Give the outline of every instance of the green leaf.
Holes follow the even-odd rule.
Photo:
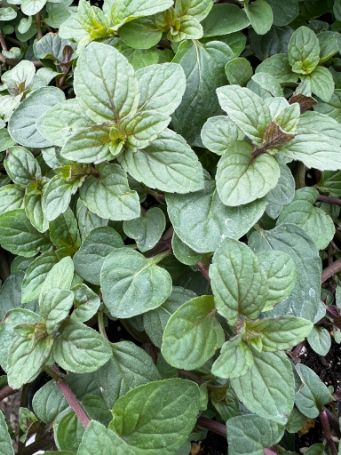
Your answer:
[[[214,94],[215,89],[226,82],[224,71],[224,67],[228,58],[233,56],[232,50],[225,43],[214,41],[204,44],[195,41],[191,44],[180,46],[174,61],[178,62],[183,67],[186,77],[186,90],[180,106],[175,112],[173,116],[173,123],[174,129],[186,139],[190,144],[194,143],[199,136],[202,125],[204,124],[208,117],[218,114],[219,110],[218,100]]]
[[[46,249],[50,245],[47,237],[33,228],[26,215],[24,209],[16,209],[0,215],[0,243],[3,248],[11,252],[11,253],[26,257],[31,257]]]
[[[38,334],[35,333],[35,326],[27,325],[17,327],[14,340],[9,351],[7,375],[8,383],[11,387],[17,389],[30,382],[36,378],[47,361],[50,355],[53,343],[53,339],[45,334],[40,339]]]
[[[50,238],[52,242],[57,248],[57,253],[64,256],[68,255],[71,256],[80,248],[81,241],[76,219],[71,209],[69,209],[53,221],[50,222],[49,228]]]
[[[267,287],[265,279],[265,275],[260,266],[258,259],[251,249],[243,243],[230,239],[226,239],[222,243],[213,256],[212,264],[209,269],[210,278],[216,306],[219,313],[227,319],[230,325],[234,325],[241,316],[254,319],[259,315],[266,301]]]
[[[201,133],[201,139],[205,147],[214,153],[218,155],[222,155],[226,152],[228,152],[231,146],[238,140],[242,140],[244,137],[243,133],[239,130],[235,124],[226,116],[216,116],[214,117],[210,117],[203,126]]]
[[[33,227],[34,227],[40,232],[47,232],[49,225],[48,221],[45,216],[42,205],[42,194],[41,181],[36,181],[38,182],[33,182],[26,187],[24,202],[26,214],[30,221]]]
[[[212,373],[216,376],[221,378],[230,379],[237,378],[244,375],[253,363],[253,359],[252,352],[246,343],[238,336],[229,340],[223,344],[220,354],[213,364],[212,367]]]
[[[120,29],[120,36],[123,43],[128,47],[122,48],[122,43],[119,43],[118,48],[128,59],[135,69],[140,68],[142,66],[134,64],[134,59],[136,61],[133,56],[137,57],[138,55],[143,56],[143,55],[148,56],[156,55],[154,49],[152,50],[153,54],[149,52],[148,54],[144,52],[135,52],[135,50],[142,51],[149,50],[158,44],[162,37],[162,32],[156,25],[153,17],[144,17],[127,23],[125,23]],[[149,62],[152,63],[158,63],[159,57],[156,59]]]
[[[319,112],[323,114],[325,114],[331,117],[340,123],[341,121],[341,90],[337,89],[338,90],[335,90],[332,96],[328,102],[320,102],[316,105],[314,109]]]
[[[55,87],[43,87],[32,92],[25,100],[21,102],[18,108],[12,113],[8,126],[8,130],[13,140],[21,145],[32,148],[37,148],[39,149],[53,145],[40,134],[37,128],[37,123],[43,114],[54,105],[64,101],[65,97],[64,93],[59,89]]]
[[[193,370],[201,367],[213,356],[215,352],[224,343],[224,331],[216,318],[216,314],[213,297],[211,296],[201,296],[193,299],[180,306],[170,317],[165,328],[162,340],[161,352],[166,361],[172,366],[180,369]]]
[[[40,117],[37,123],[37,127],[40,134],[53,144],[61,147],[65,144],[66,140],[80,128],[89,127],[93,126],[94,122],[84,115],[84,110],[78,103],[77,99],[73,98],[65,101],[56,105],[47,111],[46,111],[44,115]]]
[[[213,0],[178,0],[175,5],[175,9],[177,14],[182,16],[187,15],[195,17],[198,21],[202,21],[209,13],[212,8],[213,4]]]
[[[41,177],[41,170],[39,165],[32,153],[28,150],[22,147],[13,147],[7,152],[6,157],[4,161],[4,166],[7,173],[14,183],[24,186],[28,185],[31,182]]]
[[[100,306],[101,302],[99,296],[91,289],[87,286],[85,284],[81,283],[72,288],[72,291],[74,295],[74,309],[71,315],[73,319],[79,322],[85,322],[91,319],[97,312]]]
[[[297,364],[295,368],[301,380],[301,384],[296,394],[295,403],[300,412],[311,419],[317,418],[324,405],[328,404],[333,399],[332,395],[327,386],[323,383],[315,372],[308,367],[302,364]]]
[[[311,331],[313,327],[312,322],[305,319],[289,316],[285,317],[275,318],[268,318],[252,321],[246,321],[245,325],[246,333],[246,340],[249,337],[259,337],[261,340],[263,352],[271,352],[291,349],[305,339]]]
[[[276,219],[279,215],[283,207],[288,204],[294,199],[295,193],[295,181],[293,176],[288,166],[280,165],[280,176],[277,184],[275,188],[268,193],[265,198],[267,200],[268,204],[266,208],[266,212],[271,218]]]
[[[74,87],[78,102],[88,117],[96,122],[112,121],[116,118],[123,118],[136,111],[138,100],[137,82],[134,77],[134,73],[133,69],[124,56],[113,47],[100,43],[92,43],[85,48],[79,57],[74,77]],[[115,4],[116,9],[120,4]],[[134,2],[130,2],[131,7]],[[124,73],[124,78],[120,77]]]
[[[23,13],[28,16],[33,16],[43,9],[47,1],[48,0],[22,0],[21,3],[21,8]]]
[[[79,229],[82,240],[86,238],[93,229],[100,227],[104,227],[108,225],[108,220],[101,218],[89,211],[83,202],[79,198],[76,205],[76,215]]]
[[[55,424],[54,429],[54,437],[57,447],[62,450],[67,450],[71,449],[74,454],[80,444],[84,432],[84,428],[76,415],[73,411],[66,411],[58,418]]]
[[[230,4],[215,4],[207,17],[202,24],[204,31],[204,37],[212,37],[226,35],[242,30],[248,26],[250,22],[244,11],[236,5]]]
[[[305,26],[301,26],[294,31],[290,39],[288,47],[288,58],[293,71],[300,74],[310,74],[315,69],[319,62],[320,56],[320,48],[318,39],[313,30]]]
[[[136,76],[138,83],[140,95],[139,102],[139,109],[142,109],[143,111],[152,110],[169,115],[173,113],[180,103],[186,88],[186,80],[184,72],[182,68],[179,64],[171,63],[165,63],[157,65],[151,65],[136,72]]]
[[[168,379],[139,386],[116,401],[113,408],[113,419],[110,426],[128,445],[138,451],[144,451],[148,449],[149,455],[158,455],[161,451],[166,455],[172,455],[178,451],[188,438],[196,422],[200,405],[200,394],[198,386],[190,381],[179,379]]]
[[[308,167],[313,167],[322,170],[335,170],[341,168],[341,162],[339,150],[341,141],[339,125],[335,120],[328,116],[317,112],[307,112],[301,116],[296,136],[288,145],[283,148],[280,153],[287,154],[290,159],[302,161]]]
[[[43,196],[42,203],[44,213],[48,221],[53,221],[66,211],[69,206],[71,199],[72,195],[75,194],[82,183],[83,180],[78,178],[74,180],[67,181],[62,177],[56,174],[47,184],[44,188],[43,192]]]
[[[153,207],[140,217],[123,223],[123,229],[125,234],[136,241],[137,246],[140,251],[143,252],[150,250],[158,243],[166,226],[166,219],[162,210],[157,207]]]
[[[182,304],[195,297],[195,295],[192,291],[176,286],[166,301],[159,307],[143,314],[143,325],[147,334],[155,346],[161,348],[162,338],[166,325],[170,317]]]
[[[203,177],[201,165],[196,155],[181,136],[172,131],[167,129],[160,134],[159,137],[148,146],[142,150],[129,149],[124,154],[120,160],[123,167],[134,179],[145,184],[146,186],[168,192],[185,193],[191,192],[199,190],[203,187]]]
[[[132,148],[142,149],[149,145],[151,141],[154,141],[168,126],[171,120],[170,116],[153,110],[142,110],[129,120],[129,118],[124,126],[128,138],[127,142]],[[111,150],[111,152],[115,157],[116,151]],[[120,147],[118,149],[120,152]]]
[[[53,265],[47,273],[43,282],[40,289],[40,295],[48,291],[52,288],[58,288],[66,290],[70,290],[71,284],[73,280],[74,274],[74,265],[71,257],[65,257]]]
[[[295,263],[291,257],[286,253],[282,251],[265,251],[257,254],[262,270],[265,272],[268,288],[265,305],[263,311],[271,310],[274,306],[289,297],[296,284],[297,271]]]
[[[311,348],[318,354],[322,356],[326,356],[330,350],[332,341],[331,342],[331,337],[329,332],[326,328],[322,327],[314,327],[307,338],[307,340]]]
[[[227,435],[229,451],[229,455],[263,455],[265,451],[265,448],[273,446],[280,441],[284,433],[282,425],[267,419],[254,415],[242,415],[230,418],[228,421],[228,431]]]
[[[290,223],[298,225],[300,227],[309,235],[316,245],[318,249],[325,249],[333,238],[335,233],[335,228],[332,218],[322,209],[314,206],[319,193],[315,188],[306,187],[298,189],[296,192],[294,200],[288,205],[283,208],[278,219],[277,224]]]
[[[272,9],[274,18],[273,21],[274,25],[281,27],[285,26],[291,23],[299,14],[299,3],[295,0],[287,0],[285,3],[281,0],[267,0],[267,3],[269,3]]]
[[[100,277],[100,271],[105,258],[116,248],[120,248],[124,246],[124,244],[120,236],[115,229],[108,227],[99,228],[93,229],[83,242],[79,250],[74,257],[75,270],[84,280],[92,284],[99,285]]]
[[[70,291],[57,288],[52,288],[48,290],[43,292],[42,292],[39,298],[39,303],[41,316],[44,318],[46,325],[46,329],[48,334],[55,334],[60,326],[61,322],[67,318],[69,314],[70,309],[72,308],[74,297],[73,293]]]
[[[263,138],[265,130],[271,121],[270,112],[268,107],[259,96],[247,88],[244,88],[237,85],[229,85],[217,89],[217,93],[220,106],[228,115],[231,120],[237,125],[239,129],[253,141],[260,143]]]
[[[171,293],[172,287],[172,281],[168,272],[155,264],[158,257],[147,259],[139,253],[129,248],[120,248],[115,250],[106,257],[101,268],[100,281],[103,298],[104,303],[112,316],[120,318],[129,318],[141,314],[158,307],[164,303]]]
[[[250,63],[246,58],[242,57],[237,57],[230,60],[225,66],[225,70],[226,76],[230,84],[238,84],[243,86],[249,81],[253,74],[252,67]]]
[[[24,190],[16,185],[12,184],[8,184],[10,185],[5,185],[0,187],[0,215],[9,211],[13,210],[18,209],[22,206],[24,197]]]
[[[9,433],[8,430],[7,424],[3,413],[0,410],[0,450],[2,455],[14,455],[14,450],[12,444],[11,438]]]
[[[32,402],[32,407],[34,412],[40,420],[46,424],[52,423],[57,417],[61,412],[67,409],[68,405],[62,393],[59,389],[55,381],[49,381],[40,388],[34,395]]]
[[[112,220],[127,220],[137,218],[140,214],[140,206],[137,192],[129,188],[127,177],[124,171],[119,165],[103,163],[97,166],[98,176],[91,176],[87,178],[80,191],[80,198],[88,208],[92,212],[103,218],[108,218]]]
[[[218,163],[216,176],[217,190],[222,203],[228,206],[237,206],[249,203],[261,198],[270,192],[277,185],[280,175],[280,168],[278,163],[274,157],[269,154],[263,154],[254,159],[252,156],[252,148],[251,144],[245,141],[238,141],[230,146],[229,151],[222,156]]]
[[[266,419],[274,421],[280,424],[284,424],[287,420],[294,405],[294,377],[291,364],[284,353],[260,352],[253,350],[253,356],[254,362],[250,369],[242,376],[231,380],[232,387],[240,400],[249,410]]]
[[[87,373],[95,371],[107,362],[111,356],[111,350],[109,345],[98,332],[84,325],[73,320],[69,320],[63,327],[61,333],[54,343],[52,354],[54,359],[64,370],[76,373]]]
[[[46,252],[41,255],[35,259],[31,263],[26,270],[24,278],[22,284],[22,303],[26,303],[34,300],[38,298],[40,293],[41,287],[45,280],[47,274],[58,261],[57,257],[54,252]]]
[[[89,424],[84,433],[76,455],[97,455],[99,452],[108,455],[134,455],[134,451],[127,446],[123,439],[121,439],[113,432],[100,423],[93,419]]]
[[[248,232],[264,213],[266,201],[262,200],[256,201],[246,205],[235,207],[228,207],[222,204],[215,187],[215,183],[210,178],[206,176],[204,190],[186,195],[175,195],[167,194],[166,197],[168,214],[176,233],[183,242],[195,251],[201,253],[214,252],[220,244],[226,237],[238,239]]]
[[[335,86],[332,74],[328,69],[321,66],[319,66],[311,73],[305,77],[304,81],[309,81],[311,88],[312,93],[322,99],[322,101],[327,102],[330,100],[334,92]]]
[[[10,275],[4,280],[0,289],[0,300],[1,304],[0,309],[0,321],[4,319],[7,312],[10,310],[21,306],[21,292],[22,280],[23,278],[21,273],[16,273],[15,274],[13,270],[11,275]],[[13,268],[13,262],[12,264]]]
[[[172,6],[173,3],[172,0],[130,0],[132,1],[124,0],[118,0],[114,2],[107,2],[112,5],[111,13],[111,17],[114,24],[121,24],[132,20],[135,18],[153,15],[160,12],[165,10]]]
[[[124,395],[131,390],[142,384],[145,384],[160,379],[160,375],[151,357],[141,348],[129,341],[122,341],[111,345],[112,351],[112,357],[107,363],[96,372],[96,376],[98,383],[102,389],[103,396],[110,407],[112,406],[119,397]]]
[[[252,233],[249,240],[249,245],[254,251],[267,253],[272,250],[282,251],[290,255],[295,263],[297,272],[297,279],[296,284],[289,298],[281,308],[282,310],[281,315],[291,315],[315,321],[315,317],[317,316],[321,290],[320,284],[321,270],[321,262],[318,251],[315,245],[302,229],[297,226],[290,224],[282,224],[269,231],[261,231]]]
[[[267,33],[270,29],[272,25],[273,21],[273,12],[271,7],[266,0],[255,0],[254,2],[245,4],[245,11],[250,21],[251,25],[255,31],[259,35],[263,35]]]
[[[172,250],[174,255],[177,260],[183,264],[192,266],[198,264],[199,261],[203,260],[205,255],[196,252],[184,243],[177,235],[173,230],[173,233],[171,243]]]

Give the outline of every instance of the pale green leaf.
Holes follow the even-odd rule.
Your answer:
[[[331,347],[332,342],[331,337],[329,332],[326,328],[322,327],[315,326],[312,330],[307,338],[307,340],[310,346],[318,355],[323,356],[327,355]]]
[[[166,361],[172,366],[180,369],[193,370],[201,367],[212,357],[215,352],[224,343],[224,332],[216,317],[216,313],[213,296],[201,296],[192,299],[181,306],[170,317],[165,328],[162,340],[161,352]]]
[[[33,228],[26,215],[24,209],[16,209],[0,215],[0,243],[2,247],[12,253],[20,256],[29,257],[35,256],[37,254],[41,251],[46,250],[49,245],[49,241],[47,237]]]
[[[140,214],[140,209],[139,198],[137,192],[129,188],[127,177],[123,169],[118,164],[108,164],[104,163],[97,166],[98,176],[89,176],[81,188],[80,193],[80,198],[88,208],[92,212],[103,218],[108,218],[112,220],[127,220],[137,218]]]
[[[243,135],[234,123],[226,116],[216,116],[214,117],[210,117],[203,126],[201,133],[201,139],[205,147],[218,155],[222,155],[229,150],[232,144],[238,140],[243,140]]]
[[[109,360],[111,356],[111,351],[109,343],[103,339],[99,333],[83,324],[77,322],[73,320],[70,320],[64,325],[61,333],[54,343],[52,354],[54,359],[59,366],[65,370],[76,373],[89,373],[97,370]]]
[[[71,288],[74,295],[74,299],[73,306],[74,304],[74,309],[71,315],[72,318],[79,322],[85,322],[91,319],[97,312],[100,306],[101,302],[99,296],[91,289],[83,283],[81,283]]]
[[[22,147],[13,147],[7,152],[6,157],[4,161],[4,166],[7,173],[14,183],[24,186],[28,185],[32,181],[41,178],[41,170],[39,165],[32,153],[28,150]]]
[[[112,5],[111,13],[111,17],[115,25],[116,24],[121,24],[139,17],[154,15],[155,14],[165,10],[172,6],[173,3],[172,0],[118,0],[114,1],[110,0],[108,3]]]
[[[287,420],[291,412],[294,405],[294,392],[295,388],[294,377],[290,361],[284,353],[260,352],[253,350],[253,356],[254,362],[250,369],[240,378],[231,379],[231,384],[233,389],[242,403],[251,411],[263,418],[274,421],[280,424],[284,424]]]
[[[0,187],[0,214],[17,209],[18,209],[22,206],[24,197],[24,190],[18,186],[13,184],[8,184],[10,185],[5,185]]]
[[[255,0],[254,2],[245,4],[245,11],[250,21],[251,25],[255,31],[259,35],[263,35],[267,33],[270,29],[272,25],[273,21],[273,14],[271,6],[267,2],[266,0]]]
[[[253,359],[252,352],[246,343],[238,336],[227,341],[223,345],[221,351],[218,357],[212,365],[212,373],[216,376],[221,378],[230,379],[237,378],[244,375],[253,363]]]
[[[8,430],[7,424],[3,413],[0,410],[0,451],[2,455],[14,455],[14,450],[12,444],[11,438],[9,433]]]
[[[21,3],[21,8],[23,13],[28,16],[33,16],[43,9],[43,8],[47,2],[47,0],[22,0]]]
[[[274,157],[269,154],[263,154],[254,159],[252,156],[252,145],[245,141],[238,141],[229,147],[229,150],[221,158],[218,164],[216,177],[217,189],[220,198],[223,203],[228,206],[237,206],[249,203],[261,198],[270,192],[277,185],[280,175],[280,168],[278,163]]]
[[[301,26],[294,31],[289,42],[288,51],[289,62],[294,72],[302,74],[310,74],[315,69],[319,62],[320,54],[320,48],[318,39],[313,30],[305,26]]]
[[[215,298],[215,302],[218,312],[228,320],[229,324],[234,325],[240,317],[244,316],[253,319],[258,316],[266,303],[267,287],[264,273],[260,266],[258,259],[251,249],[243,243],[230,239],[225,239],[215,253],[209,271],[213,293]]]
[[[158,189],[162,191],[181,193],[186,193],[200,190],[203,186],[203,177],[201,165],[196,155],[181,136],[170,130],[166,129],[149,146],[142,150],[129,149],[122,157],[120,161],[124,169],[136,180],[143,183],[149,187]]]
[[[112,357],[107,363],[96,372],[96,378],[102,390],[105,399],[109,406],[112,406],[119,397],[124,395],[130,390],[142,384],[145,384],[160,379],[159,373],[151,357],[141,348],[129,341],[123,341],[111,344],[112,352]]]
[[[332,95],[333,95],[335,86],[332,74],[326,67],[318,66],[313,72],[306,76],[306,80],[310,81],[311,89],[312,93],[320,98],[322,101],[327,102],[331,99]]]
[[[100,271],[105,258],[107,256],[116,248],[120,248],[124,246],[123,242],[119,234],[111,227],[101,227],[92,230],[82,243],[81,247],[74,257],[75,270],[84,280],[92,284],[99,285]]]
[[[43,282],[40,288],[40,296],[52,288],[58,288],[66,290],[70,290],[71,285],[74,275],[74,267],[73,260],[69,257],[65,257],[53,265],[47,273]]]
[[[103,299],[105,305],[113,317],[124,318],[129,318],[141,314],[158,307],[164,303],[171,293],[172,287],[172,281],[168,272],[164,269],[156,265],[153,258],[147,259],[139,253],[129,248],[119,248],[110,253],[104,260],[100,275],[100,281]]]
[[[44,318],[46,325],[46,329],[48,334],[53,334],[57,332],[60,325],[62,321],[66,319],[73,304],[74,296],[72,292],[70,291],[57,288],[51,288],[41,293],[39,299],[40,315]]]
[[[40,256],[35,259],[28,267],[25,273],[22,285],[22,303],[26,303],[34,300],[38,298],[40,293],[41,287],[45,279],[47,274],[58,261],[57,257],[54,252],[46,252]]]
[[[62,393],[59,389],[57,385],[54,381],[49,381],[40,388],[34,395],[32,402],[32,407],[34,412],[41,421],[47,424],[52,423],[60,413],[66,409],[68,405]]]

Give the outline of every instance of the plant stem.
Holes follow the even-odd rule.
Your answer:
[[[323,429],[323,433],[327,442],[327,444],[329,447],[331,455],[337,455],[337,450],[331,431],[328,415],[326,409],[325,409],[320,412],[319,418],[320,416],[320,421]]]
[[[336,274],[341,271],[341,259],[339,259],[337,260],[324,269],[322,274],[321,281],[322,284],[326,282],[329,279]]]
[[[62,375],[59,371],[57,367],[46,368],[46,370],[50,375],[50,376],[54,378],[59,389],[72,410],[74,411],[81,424],[85,429],[89,425],[90,421],[89,417],[86,413],[81,404],[67,383],[66,384]]]
[[[1,248],[0,249],[0,276],[2,280],[5,280],[10,274],[10,268],[8,260],[8,258],[5,251]]]
[[[328,204],[341,206],[341,199],[324,195],[319,195],[317,200],[321,202],[323,202]]]
[[[17,390],[13,389],[9,386],[4,386],[0,391],[0,401],[1,401],[7,397],[17,392]]]
[[[210,281],[209,272],[209,265],[202,262],[198,262],[197,267],[201,274],[209,281]]]
[[[37,38],[40,39],[44,36],[43,35],[41,28],[41,18],[40,13],[37,13],[35,16],[35,20],[37,31]]]
[[[104,319],[104,313],[101,309],[98,313],[97,318],[98,323],[98,327],[99,331],[103,337],[104,338],[109,341],[106,331]]]
[[[7,45],[3,34],[0,30],[0,44],[3,51],[7,51],[8,50]]]

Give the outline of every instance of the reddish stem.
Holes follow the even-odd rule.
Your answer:
[[[0,401],[1,401],[7,397],[17,392],[17,390],[13,389],[9,386],[4,386],[0,391]]]
[[[321,279],[321,283],[324,283],[334,275],[341,271],[341,259],[338,259],[330,265],[324,269],[322,275]]]
[[[319,418],[320,416],[320,421],[323,429],[323,433],[324,435],[330,450],[331,455],[337,455],[337,450],[331,431],[327,410],[325,409],[320,412]]]
[[[71,408],[75,413],[80,422],[85,429],[89,424],[90,420],[88,416],[82,406],[73,392],[69,386],[69,385],[64,382],[57,381],[57,385],[60,390],[63,394],[65,399],[68,403]]]
[[[203,276],[209,281],[210,281],[209,272],[209,265],[206,264],[202,262],[198,262],[197,266],[199,271],[200,271]]]
[[[341,199],[324,195],[319,195],[317,200],[321,202],[323,202],[328,204],[341,206]]]

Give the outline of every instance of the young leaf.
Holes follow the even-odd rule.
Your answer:
[[[72,292],[67,290],[56,288],[52,288],[40,294],[39,301],[40,311],[41,315],[45,321],[47,333],[52,334],[56,333],[62,321],[66,319],[73,304],[74,296]]]
[[[22,284],[22,303],[27,303],[34,300],[38,298],[40,293],[41,287],[46,278],[47,274],[58,261],[58,259],[54,252],[46,252],[41,255],[35,259],[31,263],[26,270],[24,278]]]
[[[263,154],[254,159],[252,155],[252,145],[245,141],[238,141],[229,147],[228,152],[223,155],[219,161],[217,168],[216,180],[218,193],[221,200],[226,206],[237,206],[249,203],[261,198],[271,191],[277,185],[280,175],[280,168],[275,158],[269,154]]]
[[[255,413],[259,416],[276,422],[283,425],[287,420],[294,405],[294,377],[291,364],[284,353],[260,352],[253,350],[253,364],[242,377],[231,379],[231,384],[233,389],[242,403],[251,411]]]
[[[170,130],[166,129],[148,146],[142,150],[128,149],[120,159],[123,168],[136,180],[143,183],[148,187],[172,193],[186,193],[200,190],[203,186],[203,173],[201,165],[197,157],[194,152],[180,135]]]
[[[106,257],[103,263],[100,274],[100,281],[103,298],[104,303],[113,317],[124,318],[129,318],[141,314],[158,307],[164,303],[171,293],[172,287],[172,281],[168,272],[164,269],[156,265],[154,258],[147,259],[139,253],[129,248],[120,248],[115,250]]]
[[[255,0],[254,2],[245,4],[245,11],[250,21],[251,25],[255,31],[259,35],[263,35],[267,33],[270,29],[272,25],[273,21],[273,13],[271,7],[266,0]]]
[[[27,217],[24,209],[16,209],[0,215],[0,243],[3,248],[11,252],[11,253],[26,257],[31,257],[48,248],[49,244],[48,238],[43,234],[34,229]]]
[[[307,340],[311,348],[318,354],[322,356],[326,356],[330,350],[332,342],[331,337],[329,332],[326,328],[322,327],[314,327],[310,333],[307,338]]]
[[[237,320],[242,316],[254,319],[258,316],[263,308],[266,301],[267,287],[265,279],[265,275],[260,266],[258,259],[251,249],[243,243],[230,239],[226,239],[216,251],[211,265],[209,271],[213,293],[215,298],[215,302],[218,312],[227,319],[230,325],[236,324]]]
[[[140,206],[137,192],[129,188],[127,177],[124,171],[119,165],[115,164],[104,163],[97,166],[98,176],[90,176],[83,185],[80,191],[80,198],[88,208],[92,212],[103,218],[108,218],[112,220],[127,220],[137,218],[140,213]]]
[[[288,47],[288,52],[289,62],[294,72],[302,74],[310,74],[315,69],[319,62],[320,54],[320,48],[318,39],[315,33],[309,28],[305,26],[301,26],[293,32]]]
[[[99,285],[100,279],[100,271],[105,258],[107,256],[116,248],[120,248],[124,246],[122,239],[115,229],[108,227],[99,228],[93,229],[83,242],[79,250],[74,257],[75,270],[84,280],[92,284]]]
[[[0,187],[0,215],[7,212],[17,209],[21,208],[24,198],[24,190],[18,186],[13,184],[8,184],[10,185],[5,185]]]
[[[77,451],[77,455],[97,455],[99,451],[104,454],[109,455],[134,455],[134,450],[129,448],[123,439],[119,438],[115,433],[96,420],[92,420],[86,429],[82,437],[82,439]]]
[[[263,138],[265,130],[271,121],[270,112],[268,108],[260,97],[250,90],[236,85],[231,85],[218,88],[217,93],[220,106],[228,115],[231,120],[236,124],[239,129],[253,141],[256,143],[260,143]]]
[[[16,330],[15,337],[9,352],[7,375],[9,385],[13,388],[19,388],[35,379],[50,356],[53,343],[53,339],[45,333],[42,333],[42,339],[36,331],[40,330],[44,331],[44,327],[40,328],[39,323],[35,326],[19,326]]]
[[[73,260],[69,257],[64,257],[50,268],[47,272],[43,282],[40,288],[40,295],[48,291],[52,288],[57,288],[66,290],[70,290],[71,284],[73,280],[74,274],[74,267]]]
[[[41,177],[41,171],[40,167],[38,163],[30,151],[22,147],[12,147],[8,152],[4,161],[4,166],[7,173],[13,181],[15,183],[19,185],[26,186],[31,182]]]
[[[166,361],[171,365],[180,369],[193,370],[201,367],[212,357],[215,352],[224,343],[224,332],[216,317],[216,313],[213,296],[199,296],[187,302],[177,309],[170,317],[165,328],[162,340],[161,352]],[[192,348],[195,344],[195,349]]]
[[[96,377],[99,384],[102,389],[104,398],[110,407],[114,404],[117,399],[138,386],[144,384],[160,379],[160,375],[152,359],[144,350],[133,343],[128,341],[122,341],[111,345],[112,351],[112,357],[107,363],[96,372]]]
[[[226,152],[228,152],[231,146],[237,141],[243,139],[243,134],[232,121],[228,117],[224,116],[217,116],[213,117],[210,117],[203,126],[201,133],[201,139],[205,147],[214,153],[218,155],[222,155]]]
[[[81,283],[71,288],[74,295],[74,309],[71,315],[71,318],[79,322],[86,322],[92,318],[97,312],[100,306],[101,302],[99,296],[91,289],[83,283]]]
[[[85,325],[72,320],[69,320],[62,328],[61,333],[55,341],[52,353],[54,359],[64,370],[76,373],[87,373],[95,371],[107,362],[111,356],[111,350],[109,345],[99,333]]]
[[[123,118],[137,110],[138,99],[137,82],[135,79],[133,69],[126,59],[113,47],[100,43],[91,43],[81,54],[78,60],[74,78],[74,86],[77,99],[85,114],[91,119],[96,122],[112,121],[116,118]],[[124,73],[124,78],[119,77]]]
[[[271,310],[273,306],[283,301],[289,297],[296,284],[296,280],[297,272],[295,264],[293,260],[288,254],[281,251],[269,251],[257,254],[261,267],[265,273],[268,286],[268,290],[266,298],[266,302],[263,311]]]
[[[199,412],[200,402],[200,394],[198,386],[193,382],[181,379],[170,379],[161,381],[156,381],[137,387],[116,401],[113,408],[113,419],[109,427],[130,446],[139,451],[147,450],[152,455],[158,455],[161,451],[166,455],[172,455],[178,451],[185,442],[194,427]],[[130,416],[133,409],[134,419]]]
[[[227,379],[237,378],[244,375],[253,363],[253,358],[251,349],[248,346],[239,336],[237,336],[223,344],[220,354],[213,364],[212,367],[212,373],[216,376]]]
[[[305,319],[290,316],[284,317],[277,318],[268,318],[252,321],[246,321],[245,326],[246,333],[245,336],[246,341],[250,336],[250,340],[254,337],[260,337],[262,344],[262,350],[265,352],[271,352],[291,349],[305,339],[311,331],[313,327],[312,322]]]

